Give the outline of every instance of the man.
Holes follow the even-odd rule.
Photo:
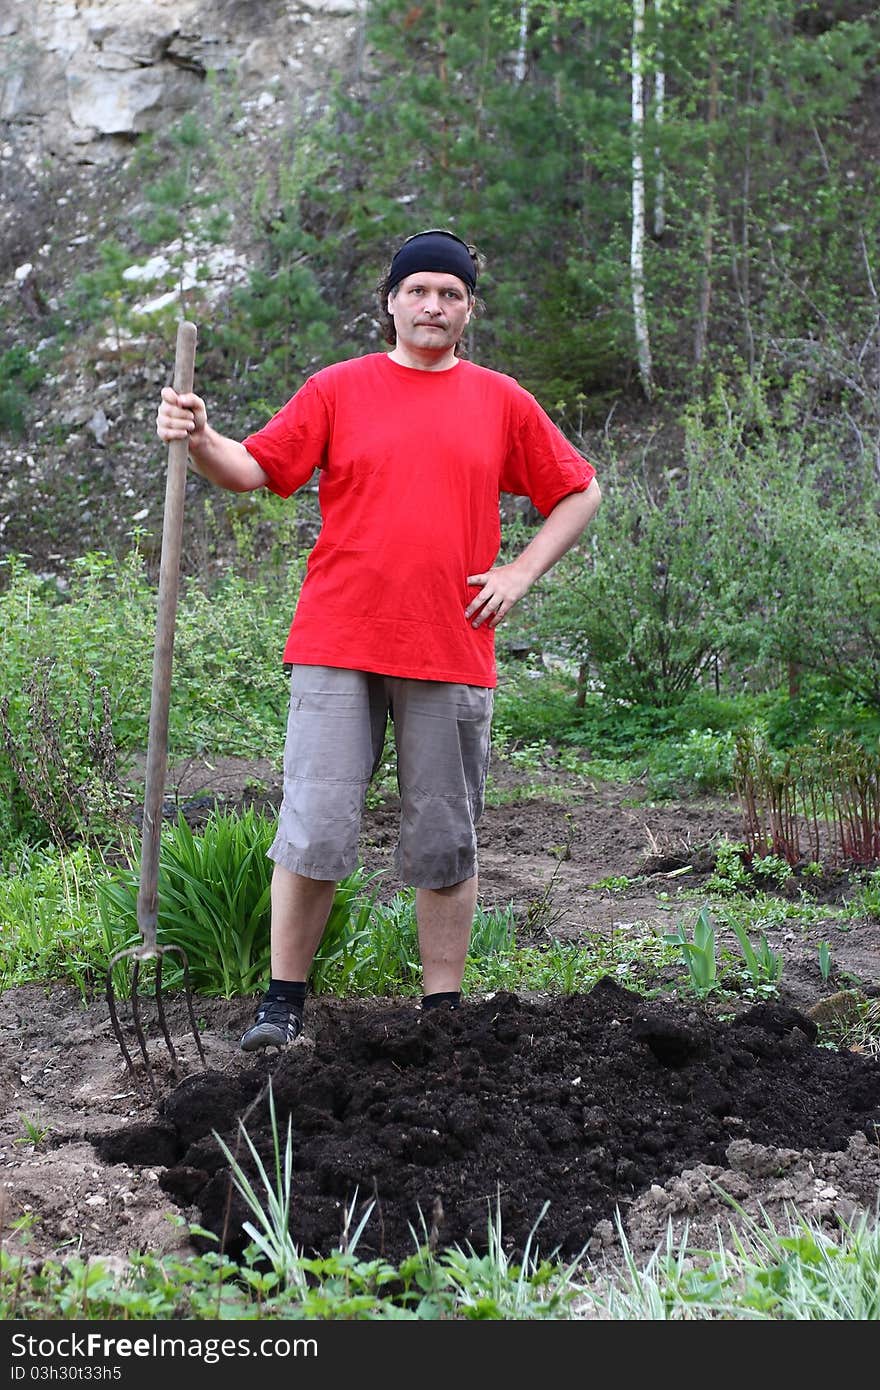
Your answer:
[[[290,709],[284,755],[284,792],[272,857],[271,982],[253,1023],[240,1040],[244,1051],[291,1043],[302,1029],[306,982],[340,879],[354,870],[365,791],[379,762],[389,715],[395,732],[402,817],[395,865],[403,881],[415,887],[424,1008],[457,1007],[477,897],[476,824],[482,811],[495,684],[494,632],[514,606],[578,539],[601,501],[593,469],[514,379],[461,360],[458,347],[474,310],[479,258],[475,250],[449,231],[431,229],[408,238],[394,256],[380,298],[390,348],[318,370],[263,428],[239,443],[212,430],[201,398],[163,388],[156,429],[163,441],[186,438],[194,469],[221,487],[240,492],[264,487],[288,497],[318,470],[322,528],[312,552],[283,657],[292,665]],[[547,519],[520,555],[509,564],[495,565],[500,543],[499,492],[527,495]]]

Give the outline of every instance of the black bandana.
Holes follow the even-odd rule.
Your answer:
[[[410,274],[425,271],[445,272],[456,276],[465,282],[473,293],[476,286],[476,268],[465,243],[452,233],[438,230],[432,230],[417,234],[406,241],[393,257],[389,277],[389,289],[392,289]]]

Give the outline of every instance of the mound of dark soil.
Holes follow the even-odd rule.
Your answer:
[[[158,1165],[162,1189],[180,1205],[197,1208],[199,1222],[237,1256],[247,1239],[240,1228],[250,1214],[233,1185],[214,1131],[235,1151],[258,1192],[263,1190],[238,1126],[241,1121],[270,1175],[275,1172],[269,1081],[282,1145],[290,1122],[294,1171],[291,1231],[305,1253],[328,1254],[371,1208],[357,1251],[399,1261],[423,1241],[486,1249],[489,1216],[500,1210],[503,1245],[521,1253],[536,1225],[539,1250],[573,1257],[587,1245],[596,1225],[652,1187],[697,1164],[722,1165],[732,1140],[792,1149],[843,1150],[854,1133],[875,1138],[880,1124],[880,1064],[876,1059],[816,1046],[816,1025],[790,1005],[761,1004],[724,1023],[685,1005],[650,1003],[605,979],[588,994],[537,1001],[502,993],[451,1012],[421,1013],[411,1005],[317,1003],[306,1036],[283,1054],[271,1054],[236,1074],[218,1071],[189,1075],[165,1098],[156,1117],[94,1138],[95,1149],[107,1164]]]

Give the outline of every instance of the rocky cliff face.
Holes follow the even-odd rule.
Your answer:
[[[218,304],[262,259],[261,239],[273,216],[270,187],[303,134],[325,108],[333,80],[357,79],[363,73],[365,0],[2,0],[0,7],[0,555],[25,554],[40,572],[59,572],[69,557],[126,543],[133,526],[161,530],[163,472],[152,422],[158,386],[169,378],[174,342],[168,315],[194,315],[205,325]],[[166,138],[188,113],[223,163],[225,186],[235,191],[225,232],[206,234],[219,172],[195,177],[189,193],[199,210],[165,239],[145,241],[138,230],[152,210],[146,184],[171,171],[182,150]],[[83,319],[73,301],[79,277],[99,275],[108,247],[128,256],[122,278],[127,327],[114,320],[108,297]],[[164,154],[148,176],[132,172],[151,134]],[[257,186],[269,201],[262,219],[250,213]],[[12,420],[19,401],[25,408],[24,427]],[[200,354],[211,335],[200,332]]]
[[[4,158],[18,158],[30,165],[44,157],[96,162],[124,158],[129,140],[200,104],[209,74],[236,83],[243,98],[265,91],[275,101],[305,103],[319,95],[329,72],[348,63],[357,42],[364,0],[180,0],[7,0],[0,18],[0,118],[5,128]]]

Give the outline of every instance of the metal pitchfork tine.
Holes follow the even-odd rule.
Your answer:
[[[167,763],[168,721],[175,622],[178,595],[188,451],[187,439],[169,442],[146,769],[139,893],[137,901],[137,917],[142,943],[114,954],[108,968],[106,994],[113,1029],[130,1074],[137,1074],[118,1019],[113,986],[113,968],[125,957],[133,957],[131,992],[133,1026],[153,1095],[158,1100],[158,1090],[149,1057],[139,1008],[138,991],[141,961],[156,960],[155,998],[160,1026],[171,1058],[174,1075],[178,1075],[178,1061],[168,1029],[162,996],[162,964],[164,955],[174,953],[182,958],[185,995],[191,1029],[203,1066],[206,1061],[193,1010],[187,955],[180,945],[157,946],[159,847]],[[193,323],[182,321],[178,323],[173,384],[178,394],[192,391],[197,330]]]

